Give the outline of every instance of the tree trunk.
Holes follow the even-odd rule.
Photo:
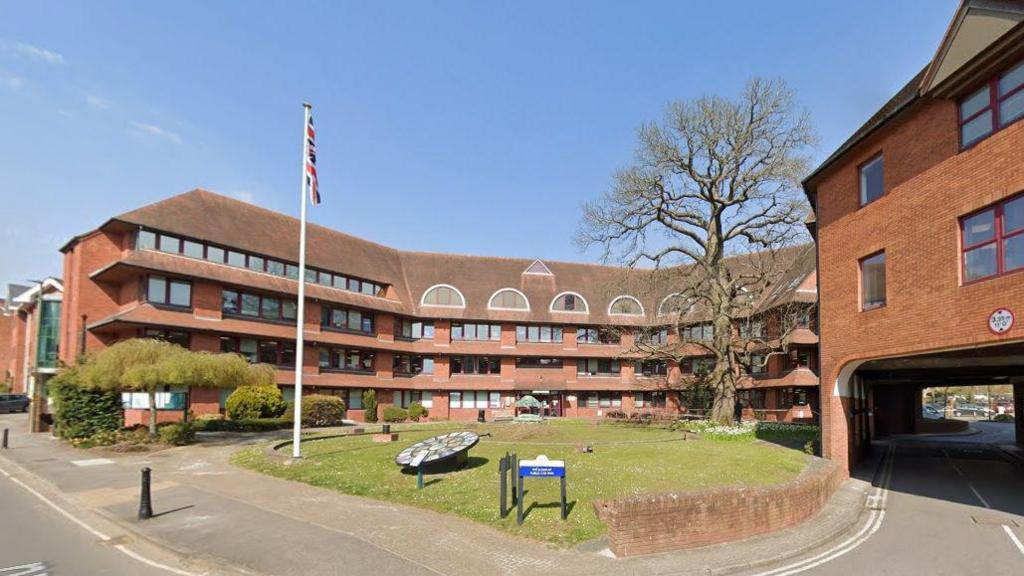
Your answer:
[[[150,439],[155,439],[157,435],[157,419],[156,396],[155,390],[151,390],[148,392],[149,400],[149,433]]]

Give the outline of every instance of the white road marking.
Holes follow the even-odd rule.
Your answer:
[[[47,576],[46,567],[44,563],[40,562],[36,562],[31,564],[26,564],[5,568],[0,568],[0,573],[4,576]]]
[[[1005,532],[1014,544],[1020,553],[1024,556],[1024,545],[1018,538],[1014,533],[1010,527],[1006,525],[1002,525],[1002,527]]]
[[[756,574],[755,576],[787,576],[799,573],[824,564],[846,554],[855,549],[872,536],[882,525],[885,515],[884,507],[888,496],[888,487],[891,481],[895,449],[895,445],[890,445],[887,455],[880,484],[869,499],[880,503],[877,508],[871,510],[868,522],[853,536],[836,546],[819,554],[779,568]]]
[[[98,530],[76,517],[30,486],[4,470],[0,469],[6,477],[35,496],[44,503],[101,540],[107,542],[113,538]],[[149,559],[131,550],[121,543],[113,547],[133,559],[153,567],[183,576],[205,576],[206,573],[199,574],[178,569]]]
[[[969,488],[977,498],[987,509],[993,508],[969,481],[967,484]]]
[[[73,460],[69,462],[75,466],[84,467],[94,466],[109,465],[114,464],[114,461],[109,459],[103,458],[95,458],[93,459]]]

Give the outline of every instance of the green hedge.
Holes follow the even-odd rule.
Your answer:
[[[402,422],[409,418],[408,412],[404,409],[393,406],[386,406],[383,411],[382,417],[383,421],[391,423]]]
[[[280,389],[275,386],[257,385],[259,386],[240,386],[228,398],[226,404],[226,412],[229,419],[236,420],[243,420],[263,418],[275,418],[280,416],[284,413],[286,406]]]
[[[195,441],[196,430],[194,424],[186,422],[180,423],[172,423],[158,427],[158,436],[161,443],[177,446],[190,444]]]
[[[100,433],[115,433],[123,428],[124,418],[121,396],[120,392],[94,390],[81,387],[76,381],[74,368],[67,368],[50,381],[49,389],[54,399],[55,408],[54,417],[55,433],[60,437],[67,439],[77,439],[88,438]]]
[[[339,396],[314,394],[302,397],[302,417],[304,426],[319,427],[338,426],[342,425],[345,412],[345,404]]]
[[[266,418],[235,420],[196,420],[193,424],[195,429],[200,431],[256,432],[269,431],[291,428],[293,421],[289,418],[282,417],[278,418]]]
[[[420,402],[414,402],[409,405],[408,411],[408,416],[410,420],[417,421],[422,417],[428,416],[428,411]]]

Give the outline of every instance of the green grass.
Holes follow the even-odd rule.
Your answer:
[[[468,424],[439,423],[422,426],[392,426],[393,431],[402,431],[399,443],[375,444],[366,436],[327,439],[303,444],[304,460],[287,466],[266,455],[262,446],[244,449],[233,457],[234,464],[261,472],[346,493],[452,513],[517,534],[563,545],[571,545],[597,537],[607,530],[594,513],[592,501],[645,493],[689,490],[730,485],[767,485],[793,479],[803,468],[807,459],[801,452],[755,442],[683,440],[680,432],[618,424],[575,421],[554,421],[541,424]],[[525,506],[535,504],[521,527],[516,525],[514,512],[504,519],[499,518],[497,461],[507,452],[515,451],[522,460],[542,454],[567,462],[568,498],[572,507],[567,521],[559,520],[558,498],[559,482],[554,479],[526,479]],[[445,431],[471,429],[485,435],[471,451],[468,467],[456,472],[426,475],[426,488],[417,491],[415,474],[405,474],[392,460],[407,445]],[[583,442],[593,446],[593,454],[577,453],[574,446]]]

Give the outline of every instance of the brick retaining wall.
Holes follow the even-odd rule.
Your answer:
[[[787,483],[764,487],[725,487],[694,492],[644,495],[615,500],[597,501],[594,505],[597,516],[608,525],[611,550],[620,557],[697,547],[734,541],[792,526],[810,517],[823,507],[846,477],[837,462],[814,458],[800,475]]]

